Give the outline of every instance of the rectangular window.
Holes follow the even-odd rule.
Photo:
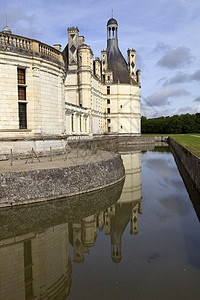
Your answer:
[[[109,126],[108,128],[108,132],[111,132],[111,128]]]
[[[25,103],[26,101],[26,89],[25,82],[26,84],[25,73],[25,69],[17,69],[17,73],[18,89],[18,104],[19,122],[19,129],[27,129],[27,103]]]
[[[107,108],[107,112],[109,115],[110,111],[110,108]]]
[[[82,119],[80,114],[80,132],[82,132]]]
[[[107,119],[107,122],[110,123],[111,121],[111,119]]]
[[[107,86],[107,94],[110,94],[110,86]]]
[[[71,123],[72,133],[74,130],[74,114],[72,114],[71,119]]]
[[[108,81],[110,81],[110,76],[108,76]]]
[[[19,69],[17,70],[18,84],[25,84],[25,69]]]
[[[122,108],[122,105],[120,105],[120,108]]]
[[[110,99],[107,99],[107,104],[110,104]]]
[[[24,87],[18,86],[18,100],[25,100],[26,102],[26,88]]]
[[[19,101],[18,105],[19,113],[19,129],[26,129],[27,127],[27,123],[26,114],[27,116],[26,109],[26,103],[20,103]]]

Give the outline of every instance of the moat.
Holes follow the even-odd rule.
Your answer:
[[[199,195],[192,186],[187,176],[183,176],[185,185],[173,157],[168,147],[160,147],[150,151],[125,151],[121,153],[126,171],[126,179],[115,185],[97,192],[41,203],[0,209],[0,299],[12,300],[33,299],[96,299],[199,299],[200,285],[200,222]]]

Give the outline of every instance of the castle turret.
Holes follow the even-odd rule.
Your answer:
[[[107,40],[117,40],[118,38],[118,25],[117,21],[113,18],[111,18],[107,23]]]
[[[112,71],[113,75],[113,83],[121,83],[130,84],[130,80],[128,66],[122,54],[119,49],[118,44],[118,25],[117,21],[113,18],[112,18],[108,21],[107,26],[107,53],[108,67],[109,71]]]
[[[78,54],[78,79],[79,99],[79,105],[82,106],[86,108],[90,108],[91,106],[91,78],[93,71],[93,53],[91,49],[88,45],[84,44],[83,43],[80,47],[79,45]]]

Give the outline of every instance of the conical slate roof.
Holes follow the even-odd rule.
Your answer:
[[[108,69],[111,70],[113,73],[113,83],[119,83],[130,84],[130,78],[129,73],[128,66],[121,52],[118,47],[118,44],[115,42],[118,40],[111,39],[109,40],[108,41],[107,49]]]
[[[113,35],[109,35],[107,41],[107,51],[108,69],[113,72],[113,83],[117,83],[130,84],[130,79],[128,67],[127,63],[122,54],[118,46],[117,31],[117,27],[115,27],[115,34]],[[112,18],[112,19],[109,20],[107,24],[108,28],[110,27],[109,25],[113,24],[118,25],[116,20]]]

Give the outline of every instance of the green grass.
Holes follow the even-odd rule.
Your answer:
[[[169,136],[173,139],[178,143],[185,147],[186,148],[191,152],[200,157],[200,134],[198,133],[192,133],[188,134],[142,134],[142,136]]]
[[[200,157],[200,134],[181,134],[177,135],[170,135],[170,137],[174,139],[176,142],[180,144],[186,148],[191,152]]]
[[[140,135],[145,137],[146,135],[147,137],[150,136],[169,136],[169,134],[156,134],[158,133],[154,134],[153,133],[149,134],[142,134]]]

